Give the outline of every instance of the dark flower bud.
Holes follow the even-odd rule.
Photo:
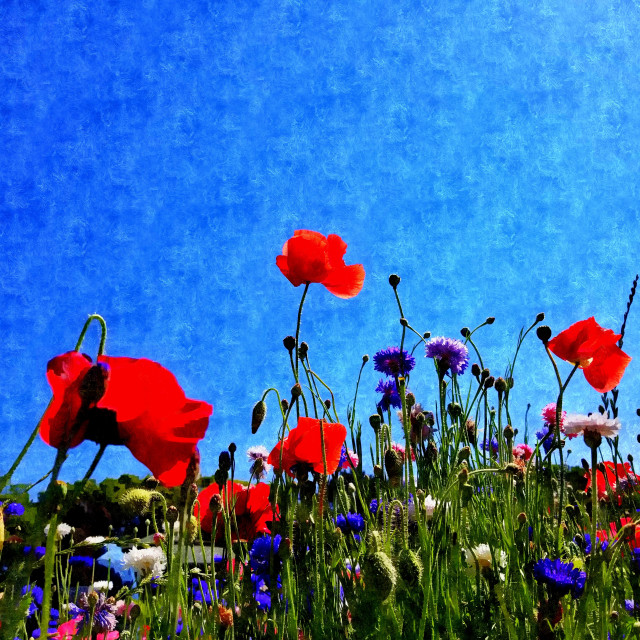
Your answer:
[[[82,399],[84,405],[91,405],[97,403],[103,396],[105,392],[109,375],[109,367],[100,363],[89,368],[83,378],[79,388],[78,393]]]
[[[148,476],[144,481],[145,488],[151,491],[155,490],[158,486],[159,485],[159,481],[153,476]]]
[[[368,354],[364,354],[362,358],[363,363],[366,364],[369,360],[370,359]]]
[[[636,410],[636,414],[639,418],[640,416],[640,408],[637,408]]]
[[[135,620],[140,616],[141,610],[140,606],[136,603],[135,603],[130,607],[128,615],[131,620]]]
[[[490,317],[492,316],[486,318],[488,319],[485,320],[485,324],[490,325],[492,325],[495,321],[495,317]]]
[[[415,405],[416,401],[415,395],[411,392],[406,393],[406,402],[407,406],[409,409]]]
[[[219,469],[214,473],[214,479],[221,491],[227,481],[228,473]]]
[[[632,455],[633,454],[628,454],[627,458],[628,462],[632,464],[634,459]]]
[[[545,314],[542,312],[541,312],[537,314],[535,321],[537,323],[542,322],[545,318]]]
[[[377,478],[381,478],[382,476],[382,467],[379,465],[375,465],[373,470],[374,472],[374,476]]]
[[[461,335],[466,338],[470,336],[471,334],[471,332],[469,328],[467,327],[463,327],[460,331]]]
[[[619,617],[619,613],[615,610],[612,610],[610,614],[610,619],[613,621],[617,621]]]
[[[457,457],[457,464],[461,464],[463,462],[468,460],[470,456],[470,448],[469,446],[465,446],[458,452]]]
[[[473,496],[473,487],[468,484],[464,484],[461,489],[461,498],[462,506],[466,507],[470,501]]]
[[[493,376],[489,376],[484,382],[484,388],[487,389],[491,388],[494,385],[495,379]]]
[[[308,344],[306,342],[302,342],[298,350],[299,356],[301,360],[305,359],[307,355],[309,348]]]
[[[587,460],[583,458],[581,460],[581,464],[584,470],[587,472],[590,470],[590,466]]]
[[[503,431],[503,435],[505,439],[509,442],[513,439],[514,435],[514,431],[511,425],[506,425],[506,426]]]
[[[403,467],[403,462],[398,452],[392,449],[385,450],[384,461],[386,471],[390,479],[401,478]]]
[[[372,414],[369,418],[369,422],[371,426],[376,432],[380,430],[381,424],[381,419],[379,415],[377,414]]]
[[[282,540],[278,550],[278,555],[281,559],[285,559],[291,557],[292,544],[290,538],[287,537]]]
[[[222,499],[221,494],[217,493],[212,496],[210,500],[209,507],[213,515],[217,515],[222,509]]]
[[[291,389],[291,395],[292,401],[295,401],[301,394],[302,396],[302,389],[300,384],[296,382]]]
[[[331,407],[331,399],[325,399],[324,402],[325,407],[328,409],[332,408]]]
[[[228,472],[231,467],[231,457],[229,451],[222,451],[219,456],[219,469],[224,472]]]
[[[458,418],[462,415],[463,409],[458,403],[453,402],[448,404],[447,410],[452,419]]]
[[[233,455],[236,452],[237,448],[236,444],[232,442],[228,447],[228,451]]]
[[[179,512],[177,508],[173,505],[172,505],[167,508],[166,518],[167,520],[170,524],[173,524],[178,520],[179,516]]]
[[[405,317],[401,317],[399,321],[402,327],[408,327],[409,324]]]
[[[398,556],[398,573],[407,586],[411,588],[415,588],[421,583],[423,568],[418,558],[414,552],[408,549],[403,549]]]
[[[470,418],[466,421],[465,425],[467,433],[467,437],[470,443],[475,445],[477,437],[477,432],[475,420]]]
[[[467,466],[463,466],[458,474],[458,481],[460,485],[461,486],[462,486],[467,483],[469,472]]]
[[[252,434],[255,434],[264,420],[266,416],[267,410],[267,406],[265,402],[261,400],[254,405],[252,413],[252,418],[251,422]]]
[[[423,339],[426,340],[430,338],[431,334],[431,333],[427,331],[423,335]]]
[[[506,380],[502,377],[498,377],[495,381],[494,385],[496,390],[500,393],[504,393],[507,389],[507,384]]]
[[[513,463],[508,463],[504,468],[505,473],[512,475],[517,475],[515,474],[521,473],[521,469],[517,464]]]
[[[548,342],[551,337],[552,333],[551,328],[547,325],[543,325],[537,328],[536,334],[539,339],[545,344]]]
[[[592,449],[595,449],[599,447],[602,441],[602,437],[600,433],[595,431],[589,430],[584,430],[584,441],[586,445]]]
[[[436,445],[434,441],[430,440],[427,446],[426,457],[427,462],[433,463],[437,458],[438,454],[438,450]]]
[[[394,289],[395,290],[402,279],[396,274],[391,274],[389,277],[389,283]]]
[[[367,589],[371,589],[378,597],[380,601],[386,600],[392,592],[395,587],[397,579],[396,571],[391,560],[384,552],[380,551],[366,557],[363,566],[363,576],[367,586]]]
[[[432,411],[425,411],[427,412],[423,412],[424,417],[424,421],[427,425],[428,426],[433,427],[435,424],[435,417]]]
[[[480,376],[481,372],[480,366],[476,363],[473,363],[471,367],[471,371],[472,375],[476,377]]]
[[[527,521],[527,516],[525,512],[520,512],[517,517],[518,523],[522,525],[526,523]]]
[[[482,381],[486,380],[490,375],[490,370],[486,368],[483,368],[481,372],[481,376],[480,376]]]
[[[291,353],[295,349],[296,343],[295,337],[289,335],[283,339],[283,344],[286,349]]]
[[[287,399],[282,399],[281,402],[282,409],[285,413],[288,411],[289,407],[289,403]]]
[[[514,386],[514,378],[512,377],[510,377],[506,379],[508,389],[512,389]]]

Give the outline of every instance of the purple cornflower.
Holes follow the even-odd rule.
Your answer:
[[[116,608],[115,604],[108,602],[103,592],[96,593],[98,600],[93,611],[93,627],[103,632],[113,631],[115,629],[117,622],[115,615]],[[89,602],[88,595],[84,593],[79,598],[80,607],[83,611],[83,624],[89,624],[90,612],[91,608]]]
[[[485,439],[482,445],[483,450],[489,451],[493,454],[497,454],[499,450],[499,444],[496,438],[492,438],[490,442]]]
[[[405,350],[400,351],[399,347],[390,347],[377,352],[374,356],[374,369],[389,376],[407,375],[415,366],[415,358]]]
[[[375,391],[383,394],[382,398],[376,405],[383,411],[387,411],[390,407],[401,408],[402,404],[400,396],[394,379],[390,379],[388,380],[380,380],[380,381]]]
[[[468,366],[469,360],[468,350],[464,343],[458,340],[444,337],[434,337],[426,344],[426,357],[432,358],[436,361],[439,373],[443,376],[448,371],[457,375],[462,375]]]
[[[250,473],[260,480],[264,479],[271,471],[272,467],[267,461],[268,460],[269,452],[263,445],[251,446],[247,451],[247,457],[252,463],[250,469]]]
[[[578,598],[584,591],[586,579],[586,573],[578,569],[573,567],[573,563],[565,563],[558,559],[554,560],[546,558],[538,561],[534,567],[533,574],[536,580],[547,585],[550,595],[559,598],[571,593],[574,599]]]

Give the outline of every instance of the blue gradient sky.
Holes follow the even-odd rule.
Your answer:
[[[487,366],[501,374],[513,351],[519,329],[543,310],[555,332],[591,315],[606,327],[619,328],[638,261],[640,98],[640,9],[627,2],[368,1],[364,2],[72,2],[3,2],[0,44],[0,336],[0,470],[8,467],[49,401],[46,360],[73,347],[87,314],[100,312],[109,324],[108,354],[151,357],[172,370],[190,397],[206,400],[216,408],[202,450],[204,472],[214,472],[218,450],[234,439],[241,453],[252,444],[273,445],[277,428],[274,408],[256,437],[250,434],[250,408],[268,386],[291,387],[282,337],[293,332],[301,289],[294,289],[274,265],[283,242],[299,227],[340,234],[348,244],[347,263],[364,263],[367,275],[362,294],[350,301],[338,300],[320,286],[311,287],[301,335],[310,344],[312,364],[335,391],[344,421],[363,355],[400,342],[396,306],[386,277],[399,272],[405,315],[421,331],[458,337],[460,328],[494,315],[497,322],[477,336]],[[514,426],[522,428],[526,403],[532,403],[531,426],[543,405],[555,399],[555,379],[536,337],[522,348],[513,395]],[[637,451],[640,368],[640,309],[632,308],[624,348],[634,358],[619,389],[625,451]],[[50,469],[55,452],[39,441],[14,477],[31,481]],[[565,406],[576,413],[596,410],[600,398],[579,374],[569,388]],[[411,386],[424,406],[435,402],[436,384],[431,363],[420,358]],[[98,468],[97,477],[144,470],[125,449],[113,449]],[[364,423],[375,408],[377,376],[370,363],[363,374],[358,414]],[[62,479],[80,478],[97,447],[87,442],[72,452]],[[97,330],[85,343],[90,354],[97,349]]]

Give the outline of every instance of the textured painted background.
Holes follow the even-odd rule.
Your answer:
[[[290,2],[194,1],[92,2],[9,0],[0,5],[0,431],[0,469],[8,467],[49,401],[44,365],[51,356],[72,349],[86,315],[98,311],[109,321],[109,354],[150,357],[173,370],[189,396],[213,402],[215,411],[203,449],[204,472],[214,471],[219,449],[235,439],[241,454],[249,444],[273,445],[277,427],[274,408],[256,437],[250,435],[250,408],[267,386],[290,387],[282,338],[293,331],[300,290],[292,288],[275,266],[275,256],[296,227],[340,234],[348,243],[347,263],[363,263],[368,274],[362,294],[350,301],[338,300],[319,286],[312,287],[302,327],[314,366],[335,389],[343,418],[363,354],[400,342],[395,305],[387,276],[398,271],[406,316],[418,329],[457,337],[459,329],[495,314],[497,322],[477,336],[487,364],[501,374],[515,345],[518,330],[543,310],[555,332],[592,314],[604,326],[619,328],[638,261],[638,143],[640,131],[640,7],[632,2],[532,2],[442,1]],[[540,408],[555,397],[555,380],[536,337],[522,349],[512,401],[520,429],[528,401],[534,428]],[[620,387],[625,451],[636,451],[640,372],[640,308],[632,310],[625,347],[634,358]],[[49,470],[55,452],[38,441],[15,479],[31,480]],[[431,364],[420,358],[411,386],[424,405],[435,401],[435,381]],[[144,471],[125,450],[113,449],[99,466],[97,476]],[[595,411],[599,398],[578,375],[567,396],[568,410]],[[365,422],[374,409],[376,377],[370,364],[364,373],[358,415]],[[61,477],[79,478],[97,447],[87,442],[73,452]],[[85,344],[91,354],[97,347],[97,330]]]

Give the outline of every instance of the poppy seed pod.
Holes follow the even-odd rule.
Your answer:
[[[537,336],[542,342],[546,344],[550,340],[552,333],[551,328],[547,325],[541,325],[536,331]]]
[[[375,592],[381,601],[385,601],[391,594],[396,585],[397,579],[396,571],[391,560],[384,552],[379,551],[366,557],[363,566],[363,575],[365,584]]]
[[[254,405],[252,413],[252,417],[251,424],[252,434],[256,433],[264,420],[266,416],[267,410],[267,406],[265,402],[261,400]]]
[[[399,284],[401,280],[401,278],[396,274],[391,274],[389,277],[389,283],[395,290]]]
[[[488,319],[485,320],[485,324],[490,325],[492,325],[495,321],[495,317],[490,317],[492,316],[486,318]]]

